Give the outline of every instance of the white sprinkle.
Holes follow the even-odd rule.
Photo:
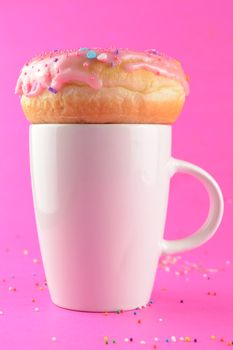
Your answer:
[[[154,340],[155,341],[157,342],[159,340],[158,337],[155,337]]]
[[[207,278],[208,275],[205,273],[203,275],[204,278]]]
[[[144,340],[140,340],[140,344],[146,344],[146,341]]]
[[[176,342],[176,337],[175,336],[171,336],[171,338],[172,342]]]
[[[36,263],[34,264],[38,263],[38,259],[34,258],[33,261],[33,263]]]
[[[159,318],[159,322],[162,322],[164,320],[161,318]]]
[[[106,62],[107,58],[107,54],[106,53],[102,53],[98,55],[97,58],[98,60],[102,62]]]
[[[129,339],[127,338],[124,339],[125,342],[129,342]]]
[[[165,269],[166,272],[169,272],[170,271],[170,267],[168,266],[166,266]]]
[[[39,311],[39,307],[35,307],[34,309],[36,313],[37,312]]]
[[[230,263],[229,259],[228,261],[227,259],[226,264],[229,265]]]
[[[54,335],[53,337],[52,335],[51,340],[55,342],[57,339]]]
[[[24,255],[28,255],[28,253],[29,253],[27,249],[24,249],[23,253]]]
[[[184,341],[184,337],[180,337],[179,339],[180,341]]]
[[[180,272],[179,271],[175,271],[175,275],[180,276]]]
[[[4,313],[1,309],[0,311],[0,315],[3,315]]]

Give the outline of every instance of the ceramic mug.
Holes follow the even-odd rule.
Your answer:
[[[176,159],[171,156],[171,126],[165,125],[131,124],[39,124],[30,126],[30,161],[34,206],[41,253],[51,298],[56,305],[66,308],[84,311],[114,311],[120,309],[128,310],[147,304],[151,294],[159,258],[161,254],[182,252],[199,246],[205,242],[214,234],[220,223],[223,212],[223,198],[218,184],[206,171],[188,162]],[[200,180],[208,192],[210,201],[209,213],[205,222],[199,230],[186,238],[169,241],[163,238],[169,191],[170,178],[177,172],[187,173]]]

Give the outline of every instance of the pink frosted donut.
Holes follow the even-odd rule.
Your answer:
[[[22,107],[28,120],[33,123],[154,123],[171,124],[177,119],[183,107],[185,99],[189,89],[186,75],[178,61],[153,49],[140,52],[132,51],[128,49],[120,49],[81,48],[73,50],[53,51],[34,58],[23,66],[16,87],[16,93],[20,95]]]

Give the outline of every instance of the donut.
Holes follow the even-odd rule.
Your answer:
[[[188,77],[185,73],[180,62],[163,53],[153,49],[138,51],[127,49],[110,48],[106,49],[96,48],[80,48],[72,50],[56,50],[36,56],[25,64],[20,72],[15,91],[20,97],[22,108],[27,119],[33,124],[48,123],[121,123],[170,124],[174,123],[180,114],[189,91]]]

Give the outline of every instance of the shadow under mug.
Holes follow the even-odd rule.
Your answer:
[[[171,126],[166,125],[114,124],[40,124],[30,126],[30,161],[34,206],[41,253],[51,299],[56,305],[66,308],[84,311],[114,311],[120,309],[127,310],[146,305],[150,298],[159,258],[162,253],[176,253],[195,248],[207,241],[214,233],[219,225],[223,214],[223,201],[222,194],[216,181],[205,171],[190,163],[171,157]],[[163,238],[169,191],[170,179],[176,171],[191,174],[202,182],[209,194],[210,204],[208,216],[202,227],[197,232],[183,239],[168,241]]]

